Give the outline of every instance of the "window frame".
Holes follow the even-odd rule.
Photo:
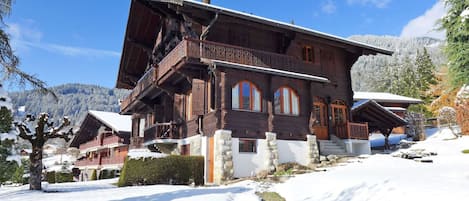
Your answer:
[[[316,59],[315,50],[314,46],[308,45],[304,45],[302,49],[302,60],[305,62],[312,63],[316,63]]]
[[[347,123],[348,120],[347,115],[347,106],[343,100],[336,100],[331,104],[332,118],[332,122],[334,126],[341,125]]]
[[[250,81],[246,80],[244,80],[237,82],[232,88],[232,96],[231,98],[232,102],[231,106],[232,110],[244,111],[257,112],[262,112],[262,92],[255,84]],[[249,109],[243,108],[244,103],[243,96],[243,83],[247,83],[249,86]],[[238,108],[234,107],[234,99],[233,94],[235,91],[236,86],[237,88],[238,86],[238,91],[236,92],[238,97]],[[259,95],[259,99],[257,104],[259,105],[259,110],[255,110],[255,93],[256,91]]]
[[[252,154],[256,154],[257,152],[258,145],[257,139],[243,138],[239,138],[238,147],[238,153]],[[253,143],[253,145],[251,146],[247,145],[241,146],[242,142],[247,143]]]
[[[280,86],[274,93],[274,113],[276,114],[294,116],[300,116],[301,111],[300,102],[300,97],[297,92],[293,88],[286,86]],[[285,107],[284,90],[287,90],[288,96],[288,114],[285,110]],[[280,108],[279,110],[281,111],[277,111],[276,104],[276,95],[278,91],[280,97],[279,98],[280,103],[279,104]],[[296,96],[297,101],[296,99],[297,110],[296,108],[297,113],[296,114],[294,113],[293,100],[294,100],[293,96]]]

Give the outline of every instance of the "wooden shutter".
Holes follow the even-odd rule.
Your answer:
[[[205,90],[205,81],[203,80],[197,79],[193,79],[192,82],[192,114],[194,117],[199,115],[203,115],[204,114],[204,110]]]

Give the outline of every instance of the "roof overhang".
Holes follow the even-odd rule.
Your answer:
[[[211,60],[207,62],[210,62],[215,68],[218,66],[236,69],[254,72],[262,73],[292,78],[306,80],[324,83],[330,83],[329,79],[328,79],[324,77],[316,76],[300,73],[282,70],[270,68],[256,66],[240,64],[217,60]]]
[[[362,100],[355,103],[351,109],[352,117],[354,121],[368,122],[370,130],[391,129],[397,127],[407,125],[408,122],[404,119],[391,111],[382,106],[373,100]]]

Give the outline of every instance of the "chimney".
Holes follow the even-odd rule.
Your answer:
[[[210,1],[212,0],[203,0],[203,3],[210,4]]]

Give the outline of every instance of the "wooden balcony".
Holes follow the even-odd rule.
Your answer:
[[[92,140],[82,144],[80,144],[79,149],[81,150],[90,149],[88,148],[98,147],[102,145],[102,141],[98,139],[94,139],[96,140]]]
[[[341,125],[335,126],[336,136],[342,139],[352,139],[367,140],[369,139],[368,124],[366,123],[358,123],[348,122],[346,123]]]
[[[144,130],[144,142],[153,141],[151,140],[160,139],[180,139],[179,130],[178,132],[179,127],[177,124],[170,122],[168,123],[157,123],[149,127]]]
[[[114,135],[111,136],[103,138],[102,145],[103,146],[109,145],[113,145],[118,144],[116,145],[122,144],[124,143],[124,139],[119,137],[120,136]]]
[[[315,68],[317,64],[308,63],[291,56],[264,51],[208,41],[203,41],[192,39],[185,39],[178,44],[174,49],[159,62],[157,69],[153,68],[146,72],[142,78],[138,82],[134,89],[121,103],[121,112],[126,113],[134,103],[145,97],[145,93],[149,91],[148,88],[159,86],[176,74],[175,72],[179,70],[187,63],[196,63],[200,64],[201,59],[217,60],[247,65],[266,67],[281,69],[288,69],[297,72],[310,72],[315,70],[319,73],[319,68]]]
[[[101,159],[101,165],[105,165],[118,164],[123,164],[125,160],[125,156],[117,155],[119,156],[103,157]]]
[[[83,159],[75,161],[75,166],[93,166],[97,165],[96,166],[100,165],[100,159],[98,158],[88,159],[90,158],[83,158]]]

